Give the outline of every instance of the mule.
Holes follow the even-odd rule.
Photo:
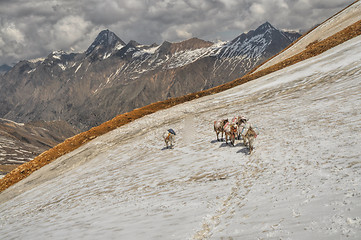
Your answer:
[[[257,139],[257,134],[255,130],[252,126],[249,126],[246,130],[243,136],[243,141],[246,146],[248,145],[249,150],[249,154],[253,154],[252,153],[254,149],[254,144],[256,137]]]
[[[169,148],[173,148],[173,146],[175,142],[175,136],[176,134],[174,130],[172,129],[168,129],[165,133],[164,131],[163,138],[165,142],[167,150]]]
[[[235,140],[238,133],[238,128],[237,124],[231,123],[228,122],[224,127],[225,136],[225,140],[227,144],[229,139],[231,143],[234,147]]]
[[[232,123],[237,125],[238,126],[237,139],[240,140],[241,138],[241,131],[245,126],[248,120],[247,121],[246,117],[242,116],[237,116],[232,119]]]
[[[228,124],[228,119],[223,119],[215,121],[214,122],[214,131],[216,132],[217,140],[218,141],[220,141],[219,138],[219,133],[221,133],[221,140],[222,142],[223,140],[224,130],[224,126],[225,126],[227,122]]]

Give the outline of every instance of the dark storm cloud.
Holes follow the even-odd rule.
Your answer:
[[[197,37],[213,41],[218,39],[225,40],[231,40],[241,33],[253,29],[267,20],[277,28],[296,29],[307,29],[324,20],[353,2],[352,0],[322,0],[318,1],[306,0],[183,0],[76,0],[48,0],[44,1],[32,0],[0,0],[0,65],[4,63],[11,64],[23,59],[29,59],[39,57],[44,57],[55,50],[75,51],[82,52],[88,47],[100,31],[107,28],[114,32],[124,41],[135,40],[143,44],[161,43],[165,40],[170,41],[179,41],[193,37]]]

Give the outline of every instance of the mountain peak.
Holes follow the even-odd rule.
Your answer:
[[[274,27],[273,27],[268,21],[264,23],[258,27],[255,31],[256,32],[262,32],[260,31],[264,32],[268,30],[278,30]]]
[[[127,45],[130,45],[136,47],[140,45],[137,41],[134,40],[130,40]]]
[[[197,38],[192,38],[179,42],[173,43],[166,41],[164,41],[160,48],[160,50],[166,51],[168,53],[173,54],[177,52],[189,50],[193,50],[197,49],[204,48],[208,47],[214,44],[214,43]]]
[[[195,37],[192,38],[178,43],[174,43],[173,45],[177,47],[179,47],[183,50],[192,50],[200,48],[208,47],[212,45],[213,45],[213,43],[208,41],[203,40]]]
[[[101,31],[96,38],[89,48],[87,49],[86,54],[88,55],[97,49],[103,49],[105,52],[109,50],[117,47],[120,45],[124,46],[126,45],[116,34],[111,31],[107,29],[102,31]]]
[[[265,22],[256,29],[242,34],[227,44],[227,47],[220,51],[219,56],[223,57],[246,56],[256,59],[265,59],[275,54],[290,44],[297,38],[299,37],[299,34],[295,34],[291,36],[288,36],[288,33],[281,32],[274,27],[268,22]]]

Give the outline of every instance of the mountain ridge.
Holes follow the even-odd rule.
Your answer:
[[[87,50],[83,53],[67,53],[60,51],[55,51],[43,60],[35,63],[24,61],[18,63],[15,67],[2,77],[4,82],[1,87],[0,93],[5,96],[7,92],[13,92],[15,97],[7,97],[0,102],[2,109],[0,117],[22,122],[37,120],[49,121],[60,118],[83,130],[88,129],[112,118],[118,114],[162,100],[183,95],[217,86],[240,77],[273,54],[285,48],[291,41],[267,22],[254,31],[250,31],[241,45],[240,39],[224,44],[217,44],[197,38],[193,38],[177,43],[164,42],[160,45],[142,45],[134,41],[130,41],[126,44],[110,30],[102,30]],[[273,44],[271,40],[276,36],[279,43],[268,48],[264,44]],[[267,34],[270,30],[279,34]],[[250,34],[256,32],[256,37]]]
[[[68,138],[80,132],[71,127],[69,124],[64,121],[57,121],[47,122],[41,121],[25,123],[18,123],[5,119],[0,118],[0,150],[1,154],[0,161],[0,175],[6,173],[22,164],[31,160],[38,155],[62,142],[67,138]]]

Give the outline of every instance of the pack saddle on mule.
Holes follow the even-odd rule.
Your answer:
[[[227,144],[229,139],[231,143],[234,147],[235,140],[238,134],[238,125],[234,123],[227,122],[225,126],[224,125],[225,140]]]
[[[168,148],[172,148],[175,142],[175,136],[176,134],[174,130],[172,129],[168,129],[165,133],[164,131],[163,138],[165,142],[167,150]]]

